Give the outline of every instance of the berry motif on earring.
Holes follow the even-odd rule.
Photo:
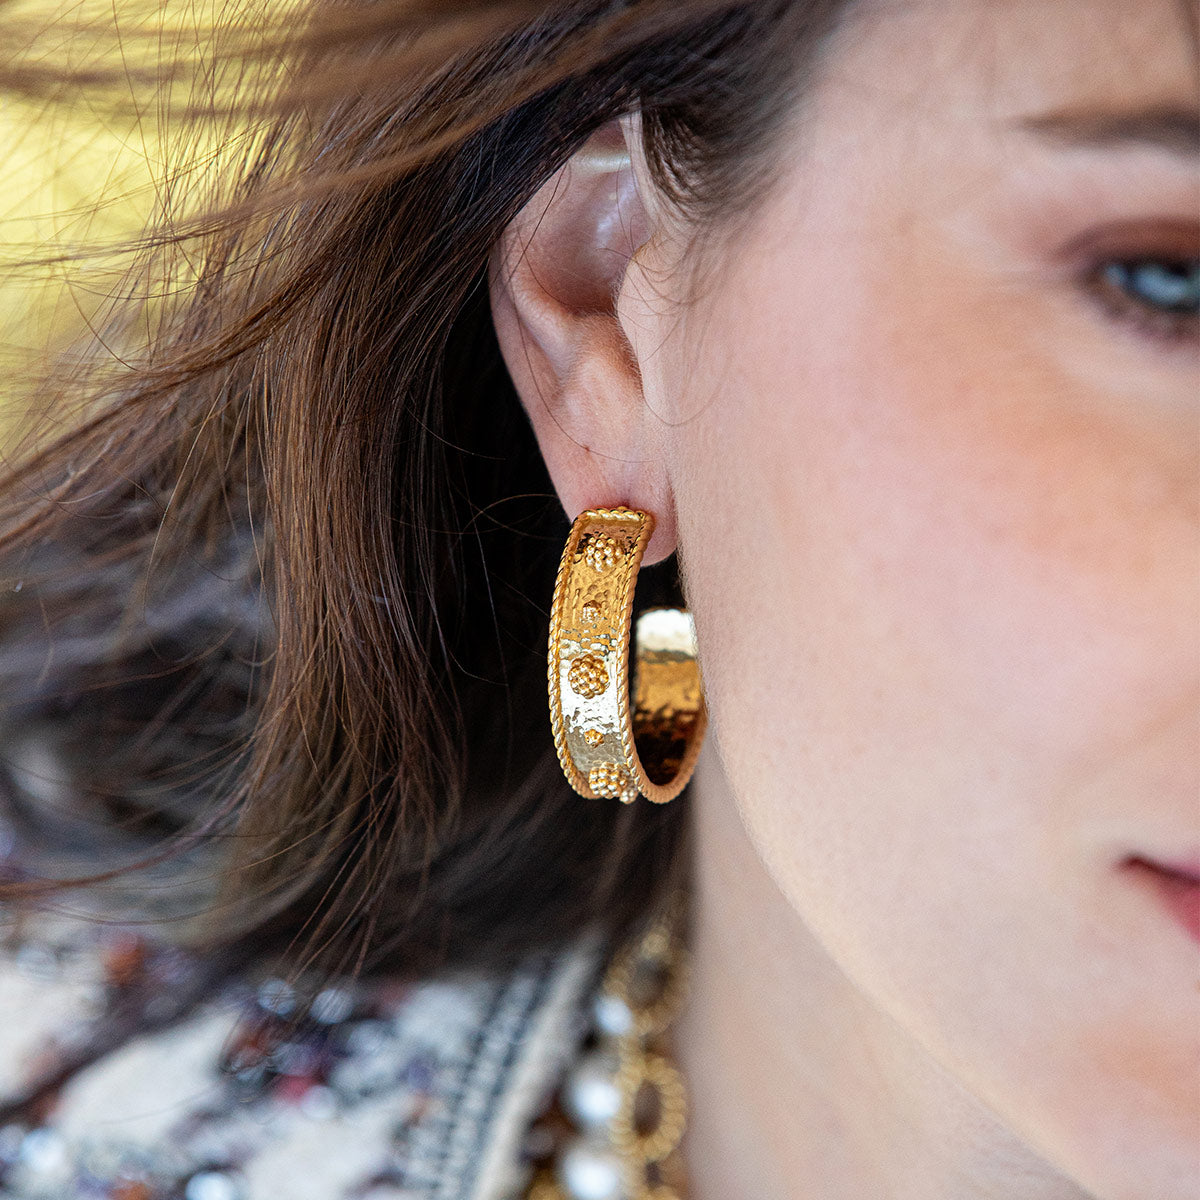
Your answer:
[[[589,566],[599,574],[611,569],[623,554],[623,548],[616,538],[601,530],[588,535],[582,542],[584,557]]]
[[[609,679],[603,660],[594,654],[589,653],[576,658],[571,664],[568,671],[568,682],[574,691],[585,697],[596,697],[606,690]]]

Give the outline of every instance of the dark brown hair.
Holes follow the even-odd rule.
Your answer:
[[[589,135],[622,113],[641,111],[645,150],[658,186],[704,230],[769,173],[771,138],[844,1],[426,4],[376,0],[321,6],[297,34],[228,37],[223,53],[261,83],[232,104],[258,121],[233,189],[150,232],[87,368],[58,369],[41,389],[70,431],[31,447],[12,464],[0,491],[0,732],[10,821],[18,835],[5,890],[12,900],[83,882],[141,879],[144,908],[164,886],[193,943],[302,946],[327,968],[425,972],[444,962],[495,964],[593,925],[621,936],[684,872],[687,793],[667,807],[580,799],[561,777],[550,735],[544,683],[548,602],[568,526],[498,352],[487,303],[487,257],[507,224]],[[642,571],[638,604],[679,598],[679,579],[673,561]],[[227,82],[192,104],[194,121],[213,120],[231,99]],[[44,95],[52,76],[10,66],[9,86]],[[98,81],[53,78],[59,91]]]

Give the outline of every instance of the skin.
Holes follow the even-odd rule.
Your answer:
[[[1086,252],[1195,254],[1200,237],[1200,167],[1194,154],[1147,145],[1081,146],[1020,127],[1023,119],[1062,109],[1197,108],[1196,48],[1171,0],[895,0],[862,5],[829,45],[804,109],[779,136],[777,178],[743,221],[707,231],[703,288],[683,265],[690,231],[608,130],[530,205],[496,252],[491,293],[501,344],[567,513],[616,502],[651,510],[659,521],[646,562],[678,552],[699,643],[711,728],[689,793],[694,845],[693,984],[670,1038],[692,1102],[684,1149],[693,1200],[1010,1199],[1193,1200],[1200,1195],[1200,954],[1127,857],[1200,857],[1200,375],[1195,325],[1171,341],[1107,310],[1080,281]]]

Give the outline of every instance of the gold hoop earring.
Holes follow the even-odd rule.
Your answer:
[[[630,631],[635,580],[655,523],[651,513],[619,506],[584,511],[575,519],[560,562],[553,599],[549,638],[548,679],[551,722],[560,765],[574,790],[586,798],[615,797],[628,804],[640,793],[654,803],[666,803],[680,792],[692,775],[706,729],[707,715],[691,614],[684,608],[655,607],[640,612],[636,625],[632,712],[628,685]]]

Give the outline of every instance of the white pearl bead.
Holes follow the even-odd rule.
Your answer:
[[[568,1077],[564,1097],[564,1104],[569,1114],[582,1129],[597,1132],[613,1120],[620,1108],[621,1095],[615,1081],[618,1065],[615,1055],[594,1050],[579,1060]]]
[[[233,1178],[228,1173],[217,1171],[203,1171],[191,1177],[187,1184],[185,1192],[185,1200],[241,1200],[242,1192]]]
[[[36,1128],[26,1134],[20,1145],[18,1161],[34,1177],[55,1178],[69,1174],[70,1165],[66,1140],[59,1132],[51,1128]]]
[[[296,995],[294,989],[282,979],[270,978],[259,986],[257,993],[258,1004],[266,1011],[275,1015],[286,1017],[292,1013],[296,1004]]]
[[[633,1015],[627,1003],[619,997],[606,993],[601,993],[596,998],[593,1005],[593,1017],[599,1029],[610,1036],[619,1037],[631,1032],[634,1027]]]
[[[629,1200],[625,1189],[621,1161],[616,1152],[600,1141],[579,1138],[570,1142],[560,1156],[557,1168],[558,1183],[572,1200]]]

